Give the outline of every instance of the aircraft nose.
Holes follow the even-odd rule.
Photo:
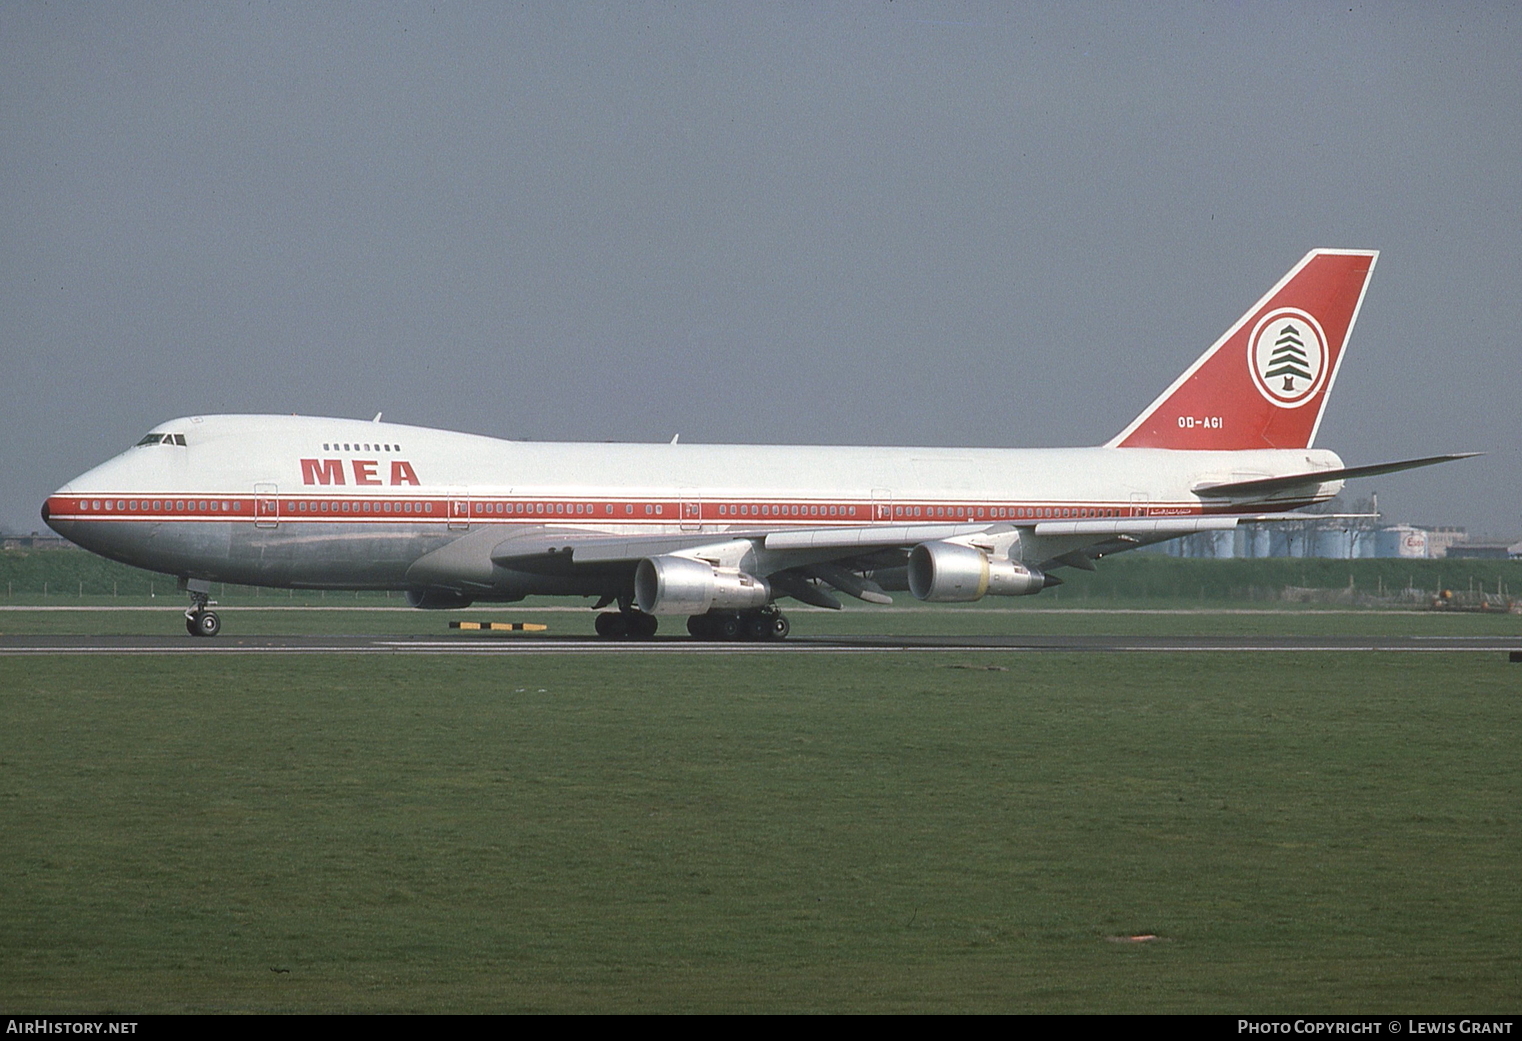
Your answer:
[[[59,527],[52,522],[51,515],[51,503],[54,498],[68,494],[71,490],[71,485],[67,484],[56,490],[42,503],[40,510],[41,518],[45,525],[62,535]],[[67,524],[66,520],[59,523]]]

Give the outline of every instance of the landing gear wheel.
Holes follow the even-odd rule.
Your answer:
[[[658,628],[658,621],[656,617],[642,612],[630,612],[627,616],[628,622],[629,636],[634,639],[646,640],[654,637]]]
[[[787,638],[790,632],[790,623],[782,612],[771,608],[748,614],[743,618],[743,637],[750,640],[765,641],[779,641]]]
[[[606,639],[617,639],[626,637],[629,633],[627,617],[623,612],[604,612],[597,615],[595,623],[595,628],[598,635]]]
[[[785,638],[789,630],[788,622],[779,612],[755,611],[739,612],[731,610],[714,610],[706,614],[689,616],[687,626],[689,632],[695,639],[721,641],[750,640],[772,640]]]
[[[215,603],[209,596],[210,582],[203,580],[182,579],[182,586],[188,593],[191,603],[185,613],[187,633],[197,637],[214,637],[220,632],[220,618],[208,608]]]
[[[768,634],[769,639],[780,641],[786,639],[790,632],[790,624],[785,615],[779,612],[771,618],[770,632]]]
[[[215,637],[220,631],[221,624],[219,616],[215,612],[204,611],[186,617],[186,628],[190,635],[201,637]]]

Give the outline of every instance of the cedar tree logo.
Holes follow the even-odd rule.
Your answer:
[[[1328,355],[1324,333],[1314,318],[1306,312],[1291,308],[1281,308],[1270,313],[1257,324],[1248,344],[1248,364],[1259,392],[1270,402],[1280,407],[1294,408],[1305,404],[1325,385],[1328,365]]]

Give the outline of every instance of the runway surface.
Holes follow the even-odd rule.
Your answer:
[[[1522,636],[1415,636],[1393,637],[1335,636],[1202,637],[1198,636],[856,636],[795,638],[780,642],[703,642],[680,636],[641,641],[612,641],[571,636],[474,633],[455,636],[295,636],[195,638],[185,635],[99,637],[75,635],[0,636],[0,656],[49,655],[195,655],[380,654],[491,655],[576,654],[741,654],[935,652],[1113,653],[1130,652],[1248,653],[1253,652],[1522,653]]]

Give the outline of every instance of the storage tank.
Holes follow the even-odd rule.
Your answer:
[[[1351,557],[1351,533],[1345,528],[1317,528],[1311,534],[1312,549],[1310,555],[1320,558],[1345,559]]]
[[[1277,527],[1272,530],[1270,555],[1276,557],[1306,557],[1307,532],[1292,529],[1286,525]]]
[[[1246,555],[1258,558],[1268,557],[1272,555],[1272,539],[1270,527],[1266,525],[1260,525],[1249,530],[1250,540],[1250,550]]]
[[[1397,525],[1379,530],[1376,534],[1376,556],[1383,557],[1414,558],[1427,558],[1427,534],[1425,530],[1408,525]]]

